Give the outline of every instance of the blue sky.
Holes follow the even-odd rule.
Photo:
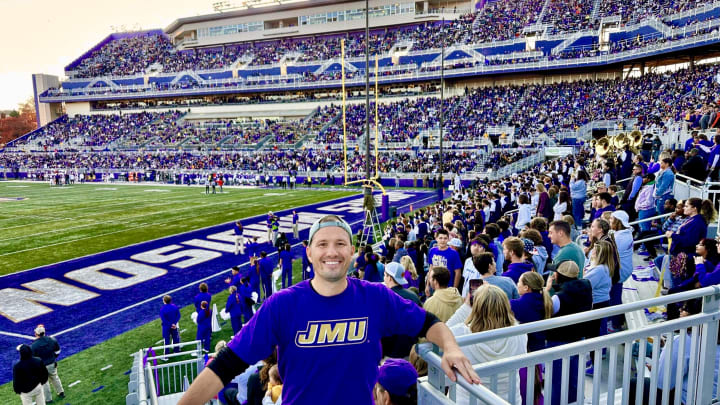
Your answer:
[[[211,13],[213,0],[125,0],[119,1],[73,0],[62,1],[44,0],[0,0],[0,37],[4,39],[0,59],[0,110],[16,109],[18,104],[32,97],[32,73],[43,73],[64,76],[63,70],[65,66],[119,27],[150,29],[165,27],[178,18]]]

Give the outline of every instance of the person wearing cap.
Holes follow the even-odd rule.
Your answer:
[[[589,281],[584,279],[578,279],[580,270],[577,264],[571,260],[560,262],[553,274],[548,279],[545,288],[547,292],[554,289],[555,293],[551,298],[553,306],[553,317],[558,317],[588,311],[592,309],[593,300],[592,295],[592,287]],[[549,348],[583,340],[591,330],[592,322],[585,322],[564,326],[546,331],[546,347]],[[552,368],[552,405],[561,404],[561,386],[562,380],[561,375],[563,367],[561,360],[554,360]],[[571,355],[568,386],[568,402],[575,402],[577,398],[579,357]]]
[[[575,262],[579,269],[583,269],[585,260],[585,256],[583,250],[575,243],[571,239],[571,228],[568,222],[560,220],[550,223],[548,235],[552,243],[558,246],[559,250],[553,259],[553,265],[558,266],[562,261],[569,260]],[[582,273],[580,273],[580,277],[582,277]]]
[[[20,360],[13,365],[13,391],[20,396],[23,405],[30,405],[34,403],[38,405],[44,405],[46,401],[43,386],[48,382],[48,371],[40,358],[34,357],[31,347],[25,344],[21,344],[17,349],[20,355]]]
[[[436,233],[435,237],[437,245],[428,251],[428,262],[429,266],[439,266],[447,268],[450,271],[451,275],[450,285],[456,288],[458,288],[461,276],[462,268],[462,263],[459,253],[453,249],[448,245],[449,237],[449,232],[444,229],[439,229]]]
[[[525,260],[525,251],[531,251],[535,248],[533,242],[527,239],[521,239],[517,237],[508,237],[503,243],[503,250],[504,256],[509,262],[508,269],[502,275],[502,276],[511,278],[515,284],[518,282],[521,275],[527,271],[533,271],[534,267],[532,263]]]
[[[45,366],[48,374],[48,381],[43,384],[44,396],[46,401],[50,402],[52,399],[52,394],[50,388],[50,382],[60,398],[65,398],[63,387],[57,373],[57,357],[61,350],[59,345],[56,339],[46,335],[46,331],[44,325],[38,325],[34,331],[36,339],[31,346],[33,356],[39,357]]]
[[[450,274],[447,268],[441,267],[432,267],[428,274],[428,283],[434,292],[425,302],[423,306],[425,310],[432,313],[445,323],[462,304],[463,300],[457,289],[453,287],[449,287]],[[479,272],[477,277],[479,279]]]
[[[616,246],[620,264],[619,271],[620,276],[617,282],[613,284],[611,291],[611,300],[610,305],[616,305],[621,303],[622,288],[622,284],[629,278],[633,271],[633,260],[632,262],[634,240],[633,235],[633,230],[630,224],[629,214],[622,210],[618,210],[611,214],[610,226],[613,231],[613,237]],[[616,317],[612,324],[619,328],[621,319]]]
[[[461,292],[463,298],[466,296],[469,290],[469,281],[473,279],[480,279],[481,275],[475,267],[473,263],[473,258],[478,256],[482,253],[487,251],[489,238],[485,235],[479,235],[479,236],[470,241],[470,256],[465,261],[462,274],[463,280],[463,286]]]
[[[383,283],[392,290],[402,297],[413,302],[419,306],[423,306],[419,298],[414,292],[402,286],[408,285],[408,280],[404,277],[405,269],[399,263],[393,262],[385,264]]]
[[[348,397],[357,403],[371,403],[373,387],[377,380],[378,366],[382,355],[378,343],[383,336],[403,335],[423,337],[440,347],[443,353],[442,368],[452,381],[457,381],[457,372],[473,384],[479,383],[479,379],[467,357],[463,354],[447,326],[415,304],[398,296],[385,286],[347,277],[347,272],[354,252],[351,227],[337,215],[327,215],[316,222],[310,229],[307,252],[309,259],[315,266],[315,277],[278,292],[267,299],[250,321],[200,374],[180,400],[179,405],[204,404],[225,384],[250,365],[268,356],[277,347],[280,374],[284,380],[282,403],[303,404],[347,403]]]
[[[373,390],[374,405],[415,405],[417,402],[417,384],[418,374],[412,364],[403,359],[388,358],[378,370],[378,379]]]
[[[390,289],[401,297],[414,303],[421,308],[422,304],[418,296],[412,291],[404,287],[409,284],[404,275],[405,270],[399,263],[391,262],[385,265],[383,283]],[[403,334],[395,334],[395,335],[383,337],[381,341],[383,352],[383,357],[402,358],[409,356],[410,351],[412,347],[417,341],[416,337]]]

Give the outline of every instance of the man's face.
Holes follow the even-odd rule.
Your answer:
[[[664,208],[663,206],[664,212],[669,212],[674,211],[674,207],[673,207],[671,202],[668,200],[667,199],[664,203]]]
[[[437,234],[436,237],[436,241],[438,245],[441,249],[445,249],[449,240],[449,239],[448,235],[442,234]]]
[[[642,171],[642,169],[638,167],[634,167],[633,170],[633,174],[636,175],[640,175]]]
[[[335,282],[345,278],[354,252],[354,247],[350,242],[348,233],[340,227],[330,226],[331,227],[322,228],[315,233],[311,242],[306,251],[309,260],[313,265],[316,276],[327,282]]]
[[[510,252],[505,245],[504,243],[503,245],[503,254],[505,258],[510,258],[511,256]]]
[[[562,232],[558,232],[555,228],[554,226],[553,226],[549,228],[548,232],[548,236],[552,243],[558,245],[562,240],[563,235]]]
[[[474,257],[479,256],[484,250],[481,244],[475,243],[476,244],[472,244],[470,248],[471,255]]]

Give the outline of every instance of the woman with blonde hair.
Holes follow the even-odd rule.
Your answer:
[[[400,264],[405,270],[404,277],[410,283],[405,287],[414,287],[419,288],[419,283],[418,274],[412,259],[409,255],[404,255],[400,260]]]
[[[507,295],[503,290],[496,286],[489,284],[483,284],[472,295],[468,294],[464,303],[448,321],[447,325],[455,337],[491,330],[517,325],[517,321],[513,315]],[[473,364],[482,363],[527,353],[528,336],[524,334],[461,347],[463,352]],[[497,376],[497,394],[507,399],[511,389],[515,391],[515,397],[520,404],[520,385],[518,375],[515,376],[515,386],[510,388],[510,374],[502,373]],[[456,403],[464,404],[469,402],[468,392],[458,385],[456,393]],[[480,382],[487,385],[489,380]]]

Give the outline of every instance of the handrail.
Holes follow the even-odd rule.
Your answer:
[[[146,372],[145,368],[142,363],[143,354],[143,350],[141,348],[136,355],[136,360],[138,364],[138,392],[137,390],[138,402],[139,404],[148,405],[147,390],[147,382],[145,374]]]
[[[512,336],[542,331],[603,318],[656,306],[703,297],[711,294],[720,295],[720,286],[711,286],[702,288],[625,304],[568,315],[519,325],[461,336],[456,339],[460,346],[487,342]],[[424,345],[431,345],[429,342]]]
[[[717,321],[720,317],[720,286],[713,286],[671,295],[534,322],[461,336],[456,339],[460,347],[504,339],[589,321],[690,299],[703,298],[702,313],[621,332],[615,334],[567,343],[559,346],[473,365],[474,369],[482,379],[489,378],[494,392],[498,376],[510,373],[510,387],[517,382],[517,372],[523,368],[528,368],[527,389],[532,392],[533,386],[534,365],[562,362],[562,377],[558,375],[559,369],[552,373],[546,370],[545,388],[552,384],[552,393],[545,390],[546,399],[559,395],[567,401],[566,385],[561,392],[555,392],[555,379],[560,377],[563,385],[568,383],[567,368],[571,357],[596,352],[595,366],[602,370],[602,361],[596,358],[601,350],[608,349],[610,361],[607,394],[612,399],[617,386],[616,379],[618,345],[624,344],[624,362],[632,361],[632,341],[662,336],[692,327],[693,350],[691,348],[690,384],[699,390],[693,397],[704,403],[712,394],[712,369],[714,364],[716,345]],[[441,368],[438,348],[430,343],[423,343],[416,347],[417,353],[428,362],[428,377],[420,380],[419,388],[423,393],[423,403],[454,403],[456,385],[448,383]],[[474,390],[458,379],[458,384],[469,392],[472,403],[479,398],[489,398],[490,402],[497,399],[486,395],[482,389]],[[625,363],[623,367],[625,373],[621,387],[626,393],[630,383],[630,363]],[[658,344],[652,351],[652,365],[656,377],[660,352]],[[600,391],[598,371],[594,380],[593,403],[598,403]],[[587,382],[578,387],[579,403],[583,403],[582,389],[587,388]],[[645,345],[640,343],[640,357],[644,358],[646,354]],[[518,399],[511,388],[508,397],[511,402]],[[507,404],[504,398],[491,404]],[[670,366],[670,355],[665,360],[665,367]],[[685,343],[685,336],[681,336],[681,351]],[[579,375],[585,370],[575,366]],[[681,378],[678,373],[677,383],[681,384]],[[449,387],[449,399],[445,396]],[[666,373],[664,381],[669,381]],[[672,345],[673,341],[669,339],[668,344]]]
[[[149,361],[146,366],[146,371],[145,375],[148,380],[147,386],[151,387],[155,387],[155,377],[152,371],[152,367]],[[144,400],[147,404],[149,400],[149,405],[158,405],[158,395],[155,389],[151,388],[149,391],[149,399]]]
[[[673,214],[671,213],[665,213],[667,214],[663,214],[655,216],[637,220],[629,223],[629,225],[634,225],[650,221],[657,219],[664,218],[669,216]]]
[[[529,362],[541,362],[547,358],[562,354],[564,356],[577,354],[578,350],[582,347],[587,346],[588,342],[592,342],[596,341],[599,347],[615,344],[619,344],[625,341],[640,339],[644,337],[654,335],[665,330],[670,326],[674,329],[681,329],[702,323],[716,321],[720,319],[720,315],[716,314],[698,314],[681,318],[665,322],[647,326],[639,330],[630,330],[610,335],[606,335],[551,348],[512,357],[503,363],[500,367],[509,368],[522,365]],[[497,368],[501,365],[492,364],[484,365],[475,366],[474,369],[482,368],[485,373],[501,372],[505,370]],[[580,352],[586,352],[588,349],[581,349]]]
[[[456,372],[457,380],[457,384],[487,404],[507,404],[507,402],[495,393],[484,386],[479,384],[470,384],[463,376]],[[422,344],[418,346],[418,355],[422,356],[428,363],[438,368],[441,368],[441,358],[438,354],[433,352],[431,344]]]

